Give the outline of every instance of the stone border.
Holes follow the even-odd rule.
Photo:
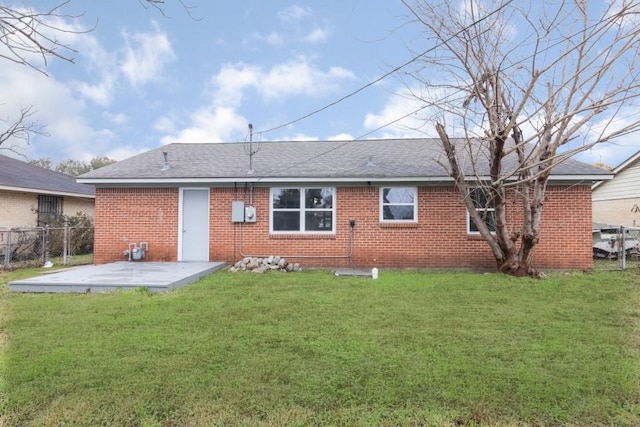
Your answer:
[[[280,256],[270,256],[266,258],[246,257],[239,261],[229,268],[230,272],[248,271],[260,274],[270,271],[291,272],[296,272],[303,271],[299,263],[290,263]]]

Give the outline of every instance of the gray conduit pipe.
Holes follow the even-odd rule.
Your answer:
[[[353,250],[353,244],[355,225],[355,221],[352,226],[351,222],[350,225],[349,250],[348,255],[335,255],[337,256],[325,255],[278,255],[282,258],[313,259],[348,259],[351,265],[355,268],[355,266],[352,260]],[[240,240],[239,251],[240,255],[244,257],[257,258],[265,258],[270,255],[255,255],[245,254],[243,251],[243,234],[242,225],[244,223],[240,222]]]

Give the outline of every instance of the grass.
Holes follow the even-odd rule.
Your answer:
[[[383,272],[378,282],[363,278],[337,278],[327,271],[309,271],[298,274],[234,274],[220,271],[195,284],[167,294],[151,294],[145,290],[85,295],[45,295],[11,294],[0,286],[0,331],[5,337],[0,380],[0,425],[129,425],[133,426],[238,425],[640,425],[640,275],[636,272],[558,273],[540,281],[489,274],[457,273]]]
[[[93,253],[88,254],[74,255],[68,255],[66,266],[63,264],[64,260],[62,256],[56,257],[52,257],[48,260],[52,262],[55,269],[63,268],[73,266],[84,265],[93,263]],[[3,264],[0,264],[0,274],[3,271],[14,271],[19,270],[31,272],[31,274],[38,274],[38,268],[44,264],[41,258],[24,261],[13,261],[8,267]],[[1,257],[0,261],[4,261]],[[0,283],[2,283],[1,279]]]

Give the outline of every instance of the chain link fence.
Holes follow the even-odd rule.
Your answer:
[[[593,245],[594,267],[597,270],[615,270],[640,269],[640,229],[636,228],[618,227],[605,227],[593,230]]]
[[[92,263],[94,227],[66,226],[54,227],[18,228],[7,230],[0,230],[0,264],[4,269],[8,269],[48,265],[49,263],[67,265]]]

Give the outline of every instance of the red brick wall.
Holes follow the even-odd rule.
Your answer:
[[[149,250],[146,259],[150,261],[175,261],[177,255],[179,190],[175,188],[154,188],[132,189],[96,188],[95,221],[94,262],[99,264],[116,261],[126,260],[122,252],[128,248],[129,243],[149,242]]]
[[[467,235],[466,212],[454,187],[418,187],[418,223],[397,225],[379,224],[379,187],[337,187],[335,196],[336,214],[336,234],[329,236],[269,235],[269,188],[253,189],[253,204],[257,210],[257,223],[231,223],[231,201],[242,200],[249,205],[249,195],[247,189],[211,188],[210,259],[231,263],[247,255],[265,256],[272,255],[286,256],[307,266],[347,267],[351,265],[347,257],[350,251],[350,219],[356,219],[353,242],[352,261],[359,267],[495,268],[495,263],[488,246],[478,235]],[[151,247],[148,260],[175,260],[177,255],[177,231],[178,189],[98,189],[96,200],[96,262],[106,262],[121,259],[121,253],[126,247],[125,239],[149,241]],[[535,265],[541,268],[588,269],[592,267],[591,232],[591,186],[550,186],[547,191],[548,199],[545,206],[541,239],[535,253]],[[519,222],[518,210],[514,208],[509,214],[510,221]]]

